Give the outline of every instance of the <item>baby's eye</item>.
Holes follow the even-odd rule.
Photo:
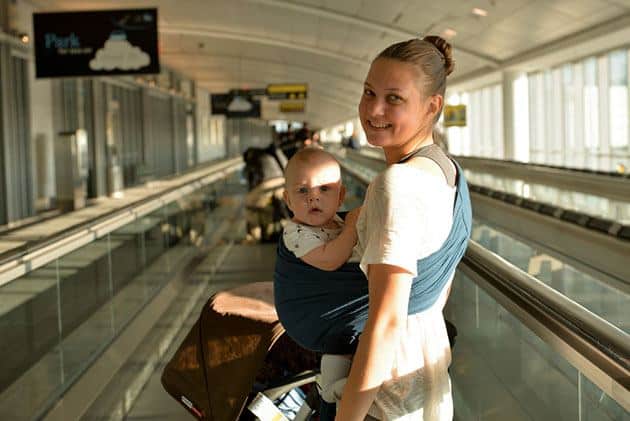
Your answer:
[[[302,187],[298,189],[298,193],[303,194],[304,194],[308,193],[308,189],[306,187]]]
[[[321,186],[320,189],[322,192],[325,192],[329,190],[330,188],[327,186]]]

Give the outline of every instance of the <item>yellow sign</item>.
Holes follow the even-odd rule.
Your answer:
[[[306,99],[307,97],[308,85],[304,83],[302,84],[271,84],[267,86],[267,96],[271,99]]]
[[[283,113],[301,113],[305,111],[305,103],[303,102],[288,102],[284,101],[286,102],[281,102],[279,105],[279,111]]]
[[[445,105],[443,110],[444,114],[444,127],[466,127],[466,105]]]

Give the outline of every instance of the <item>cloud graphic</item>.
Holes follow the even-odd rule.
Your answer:
[[[125,39],[112,35],[105,43],[104,47],[98,50],[94,59],[90,60],[89,67],[93,70],[105,70],[110,71],[115,69],[122,70],[136,70],[150,64],[150,56],[139,48],[132,45]]]

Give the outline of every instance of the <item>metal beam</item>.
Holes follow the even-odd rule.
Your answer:
[[[319,74],[328,77],[341,80],[345,83],[352,83],[362,86],[364,81],[359,79],[355,79],[342,75],[318,70],[314,68],[296,64],[264,59],[255,57],[245,56],[238,56],[214,54],[201,54],[190,52],[167,52],[169,51],[160,53],[160,57],[166,57],[166,58],[179,56],[186,57],[197,57],[201,56],[205,58],[223,60],[229,60],[249,62],[256,64],[261,63],[282,66],[297,69],[311,73]],[[186,69],[193,69],[197,66],[187,66]]]
[[[286,9],[319,17],[365,28],[374,31],[384,32],[404,39],[411,38],[415,38],[425,35],[384,24],[380,22],[361,18],[343,13],[337,10],[295,3],[287,0],[248,0],[251,2],[264,5]],[[461,46],[453,45],[453,48],[460,52],[480,60],[493,67],[497,67],[502,63],[493,57],[473,51]]]
[[[188,35],[208,38],[227,39],[294,50],[309,53],[315,55],[322,56],[349,63],[354,65],[369,66],[370,62],[366,60],[329,50],[319,48],[315,46],[272,38],[261,35],[254,35],[244,32],[237,32],[227,31],[217,28],[202,27],[181,25],[175,25],[161,24],[159,32],[164,34],[181,35]]]

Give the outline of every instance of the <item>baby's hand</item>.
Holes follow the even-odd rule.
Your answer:
[[[345,225],[352,228],[352,229],[356,229],[356,223],[361,211],[362,207],[358,207],[348,212],[345,218]]]

